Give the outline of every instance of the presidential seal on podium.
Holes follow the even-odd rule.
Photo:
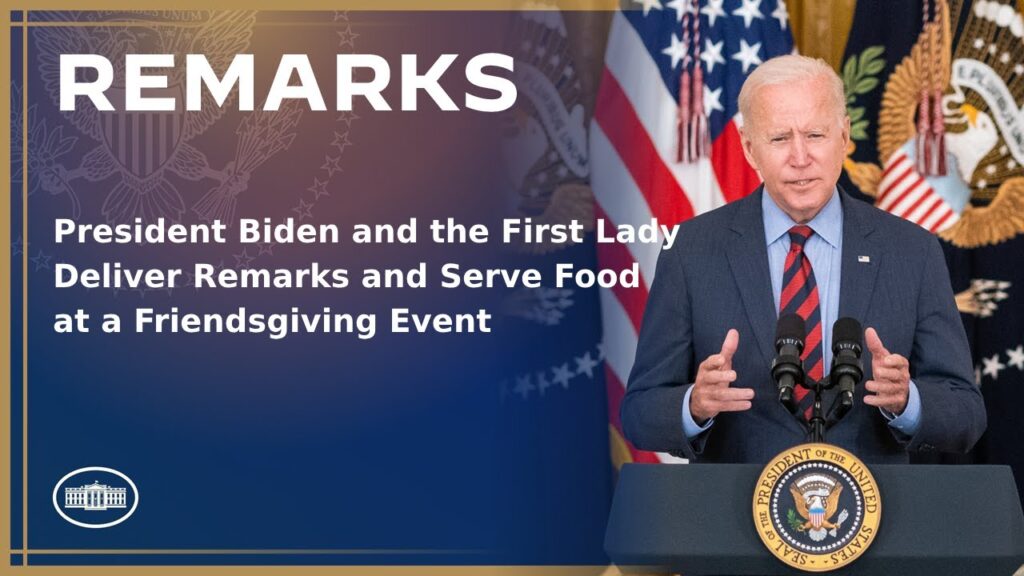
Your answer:
[[[807,572],[826,572],[846,566],[862,555],[876,537],[881,515],[881,499],[875,479],[865,465],[851,453],[835,446],[823,443],[808,443],[791,448],[772,458],[758,479],[753,498],[753,515],[755,527],[762,541],[772,554],[791,567]]]

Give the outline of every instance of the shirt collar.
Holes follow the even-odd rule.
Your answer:
[[[807,223],[821,238],[834,248],[838,247],[843,217],[841,203],[837,187],[835,188],[831,198],[817,215]],[[762,194],[762,206],[766,245],[771,245],[788,232],[791,227],[798,225],[782,209],[778,207],[766,189]]]

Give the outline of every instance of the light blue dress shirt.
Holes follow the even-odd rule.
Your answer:
[[[843,213],[838,189],[829,201],[815,217],[806,224],[815,231],[807,240],[804,248],[806,256],[810,261],[818,288],[822,325],[823,365],[826,370],[831,368],[832,352],[831,345],[833,324],[838,319],[842,246]],[[774,302],[778,312],[782,288],[783,268],[791,244],[788,232],[796,224],[765,192],[762,196],[763,218]],[[907,436],[913,436],[920,424],[920,396],[915,384],[911,380],[907,405],[902,415],[896,416],[881,410],[889,425]],[[684,433],[688,438],[692,438],[709,429],[715,419],[710,419],[702,427],[695,422],[689,409],[690,394],[693,390],[691,385],[684,395],[682,415]]]

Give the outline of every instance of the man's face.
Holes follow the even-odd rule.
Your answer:
[[[828,203],[840,175],[849,136],[850,121],[848,117],[840,120],[829,101],[827,85],[820,77],[793,84],[763,86],[753,96],[750,118],[745,118],[742,131],[744,152],[747,159],[764,180],[765,188],[777,205],[797,223],[807,223]]]

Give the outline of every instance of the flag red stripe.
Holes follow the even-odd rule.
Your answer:
[[[948,211],[945,216],[942,217],[930,230],[931,232],[936,233],[940,230],[947,220],[952,217],[954,213],[952,211]]]
[[[761,180],[756,171],[750,166],[742,152],[742,140],[734,119],[726,124],[720,136],[712,143],[711,163],[717,179],[721,187],[721,191],[726,202],[731,202],[747,195],[760,185]]]
[[[926,208],[921,216],[917,220],[918,223],[923,225],[932,214],[941,206],[943,206],[944,202],[941,197],[936,193],[928,195],[928,204],[925,205]]]
[[[891,162],[885,167],[882,173],[883,177],[888,175],[892,171],[898,167],[903,166],[907,157],[903,156],[898,159]]]
[[[891,202],[885,209],[888,211],[892,212],[896,210],[898,206],[912,194],[917,192],[920,186],[925,181],[915,174],[912,183],[906,187],[906,188],[895,201]]]
[[[653,214],[661,223],[674,224],[693,217],[694,212],[687,196],[681,186],[660,158],[657,149],[615,77],[605,68],[593,118],[598,123],[637,185]]]
[[[883,171],[881,180],[883,181],[894,172],[899,171],[909,171],[913,168],[913,164],[905,153],[901,151],[899,151],[893,155],[892,159],[885,167]],[[885,187],[887,189],[892,188],[891,184]]]
[[[918,202],[919,206],[914,206],[913,210],[907,212],[907,216],[912,215],[914,210],[924,210],[920,217],[913,220],[923,225],[939,206],[943,206],[944,202],[940,196],[932,190],[932,193],[927,195]]]
[[[900,185],[900,183],[912,173],[912,166],[908,164],[903,172],[901,172],[894,182],[883,189],[877,200],[876,204],[880,205],[883,200],[885,200],[889,193]]]
[[[921,204],[927,200],[933,200],[938,196],[934,192],[930,193],[925,192],[912,205],[901,213],[896,214],[906,219],[908,219]]]
[[[637,288],[625,288],[618,283],[611,289],[615,297],[623,307],[635,330],[639,334],[648,295],[648,288],[645,279],[641,277]],[[634,259],[627,246],[618,242],[602,243],[597,245],[597,253],[599,262],[602,269],[611,269],[617,272],[628,269],[635,263]],[[600,205],[595,205],[595,217],[611,223],[607,216],[603,211]]]

